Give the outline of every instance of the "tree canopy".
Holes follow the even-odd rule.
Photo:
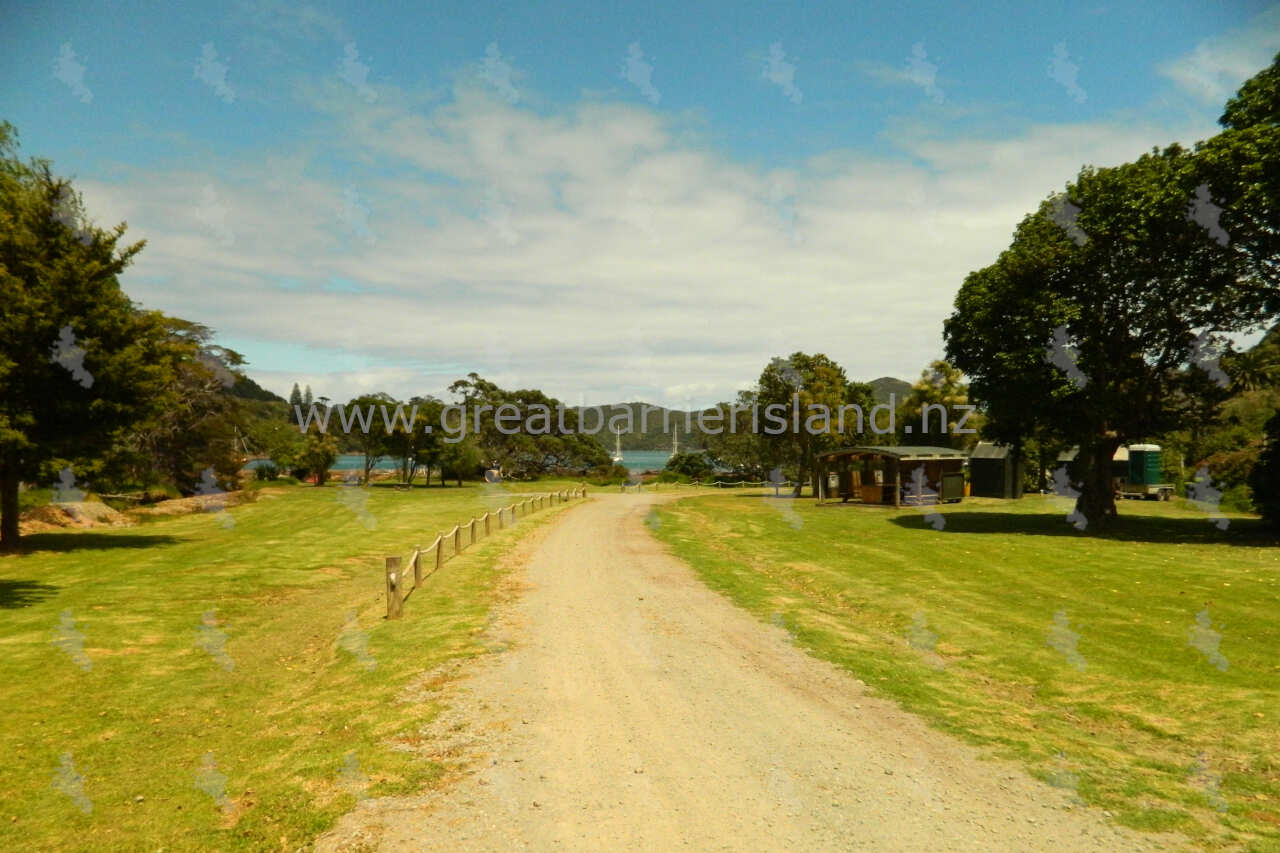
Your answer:
[[[55,468],[88,462],[108,450],[124,429],[156,415],[162,406],[169,365],[184,357],[183,344],[171,337],[160,314],[140,310],[123,294],[117,277],[143,249],[143,243],[124,243],[125,224],[106,230],[89,221],[80,198],[69,181],[54,176],[48,161],[19,159],[16,134],[11,125],[0,125],[0,304],[0,444],[0,542],[11,548],[18,541],[18,493],[21,480],[54,479]]]
[[[986,435],[1013,444],[1035,435],[1051,436],[1080,446],[1078,510],[1096,530],[1115,512],[1109,464],[1117,446],[1148,439],[1212,416],[1214,402],[1225,397],[1215,372],[1224,334],[1258,327],[1280,310],[1280,280],[1276,276],[1274,196],[1280,181],[1260,186],[1280,162],[1273,124],[1229,130],[1192,152],[1175,144],[1114,168],[1087,167],[1018,225],[1011,246],[990,266],[967,276],[944,328],[948,358],[971,378],[971,389],[987,416]],[[1244,87],[1224,118],[1238,122],[1275,114],[1258,104],[1276,90],[1265,81]]]

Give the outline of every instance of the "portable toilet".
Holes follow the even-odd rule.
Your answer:
[[[1128,483],[1135,485],[1156,485],[1162,482],[1162,449],[1159,445],[1151,444],[1136,444],[1129,446]]]

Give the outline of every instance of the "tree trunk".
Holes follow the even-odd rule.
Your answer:
[[[20,480],[15,471],[8,467],[0,468],[0,549],[9,550],[17,549],[19,542],[19,492]]]
[[[1022,471],[1024,463],[1025,449],[1024,439],[1020,434],[1012,444],[1009,463],[1012,467],[1012,498],[1021,498],[1023,489],[1022,480]]]
[[[1081,495],[1077,498],[1076,513],[1084,518],[1076,523],[1086,525],[1080,529],[1094,531],[1105,529],[1117,514],[1114,497],[1114,488],[1111,470],[1113,457],[1119,442],[1108,439],[1086,450],[1082,448],[1081,454],[1083,458]]]

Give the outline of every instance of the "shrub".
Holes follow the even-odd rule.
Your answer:
[[[273,481],[278,479],[280,475],[280,470],[276,465],[268,463],[255,467],[255,479],[262,481]]]
[[[665,470],[695,479],[706,479],[714,470],[710,460],[703,452],[674,454],[668,459]]]

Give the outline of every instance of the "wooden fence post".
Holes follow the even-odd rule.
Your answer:
[[[484,517],[485,527],[485,536],[488,537],[491,533],[491,513],[487,512]]]
[[[470,523],[470,544],[476,544],[476,519],[473,517]]]
[[[413,570],[415,582],[415,590],[421,586],[421,563],[422,547],[419,545],[413,556]]]
[[[444,538],[443,531],[438,537],[435,547],[436,549],[436,569],[438,570],[442,567],[443,561],[442,557]]]
[[[461,530],[460,525],[456,525],[454,532],[454,552],[455,556],[460,553],[462,549],[461,544]]]
[[[505,525],[503,513],[505,508],[499,508],[498,513],[498,524],[499,530],[503,530]]]
[[[401,585],[400,568],[401,559],[398,555],[393,557],[387,557],[385,562],[387,589],[387,603],[388,607],[387,618],[392,619],[399,619],[402,615],[403,601]]]

